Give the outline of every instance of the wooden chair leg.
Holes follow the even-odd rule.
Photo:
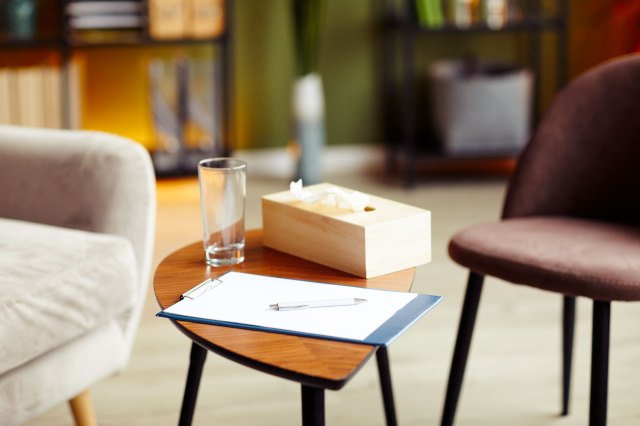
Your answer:
[[[592,346],[591,383],[590,404],[590,411],[589,422],[590,426],[602,426],[606,425],[607,419],[608,375],[610,332],[610,301],[594,301],[593,311]]]
[[[563,340],[562,379],[562,408],[561,415],[566,416],[569,412],[569,407],[570,387],[572,367],[574,333],[575,317],[575,308],[576,298],[572,296],[564,296],[563,301]]]
[[[87,389],[82,392],[70,400],[69,401],[70,408],[74,419],[77,426],[97,426],[97,420],[94,409],[89,390]]]
[[[449,426],[453,424],[465,369],[475,322],[484,279],[484,275],[470,272],[456,340],[447,389],[441,424],[443,426]]]

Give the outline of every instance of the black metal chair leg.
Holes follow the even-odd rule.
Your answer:
[[[609,348],[610,332],[610,301],[594,301],[593,311],[592,346],[591,383],[590,406],[590,413],[589,422],[590,426],[606,426],[607,410],[608,382]]]
[[[563,373],[562,378],[562,413],[563,417],[569,413],[569,407],[570,387],[572,367],[573,350],[575,315],[575,308],[576,298],[572,296],[564,296],[563,301],[563,350],[562,369]]]
[[[190,426],[192,422],[199,386],[204,364],[208,351],[194,342],[192,344],[190,355],[190,362],[183,399],[179,422],[179,426]]]
[[[396,426],[397,422],[392,385],[389,365],[388,352],[387,348],[381,345],[376,352],[377,363],[380,380],[382,395],[386,421],[387,426]]]
[[[308,386],[303,384],[301,385],[302,403],[302,422],[303,426],[324,426],[325,424],[324,389]]]
[[[450,372],[445,401],[441,423],[442,426],[449,426],[453,424],[465,369],[474,327],[480,298],[484,279],[484,276],[471,271],[469,275],[465,297],[460,320]]]

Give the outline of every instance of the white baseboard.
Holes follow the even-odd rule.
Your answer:
[[[323,174],[327,176],[343,174],[361,173],[373,169],[382,167],[384,160],[382,147],[375,145],[341,145],[339,146],[327,146],[323,152],[322,159]],[[253,176],[258,176],[291,179],[295,172],[296,160],[293,153],[285,148],[274,148],[270,149],[240,150],[234,152],[234,157],[239,158],[247,162],[247,173]]]

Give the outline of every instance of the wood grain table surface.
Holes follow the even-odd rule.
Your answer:
[[[183,321],[172,321],[185,335],[206,349],[246,366],[307,385],[336,390],[342,388],[376,350],[375,346],[227,327],[202,324]],[[241,272],[277,277],[349,285],[386,290],[409,291],[415,274],[414,268],[370,279],[364,279],[262,246],[262,230],[250,230],[246,234],[245,262],[229,267],[210,267],[205,263],[202,242],[194,243],[176,251],[163,260],[157,268],[154,279],[155,296],[161,308],[166,308],[178,301],[181,294],[208,278],[215,278],[231,270]]]

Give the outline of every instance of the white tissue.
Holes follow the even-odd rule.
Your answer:
[[[320,202],[324,204],[344,209],[349,209],[355,212],[363,212],[369,201],[369,196],[365,194],[355,191],[348,193],[340,188],[332,187],[328,188],[321,192],[315,193],[303,189],[302,180],[300,179],[296,182],[290,182],[290,192],[298,199],[309,204],[314,204]]]

